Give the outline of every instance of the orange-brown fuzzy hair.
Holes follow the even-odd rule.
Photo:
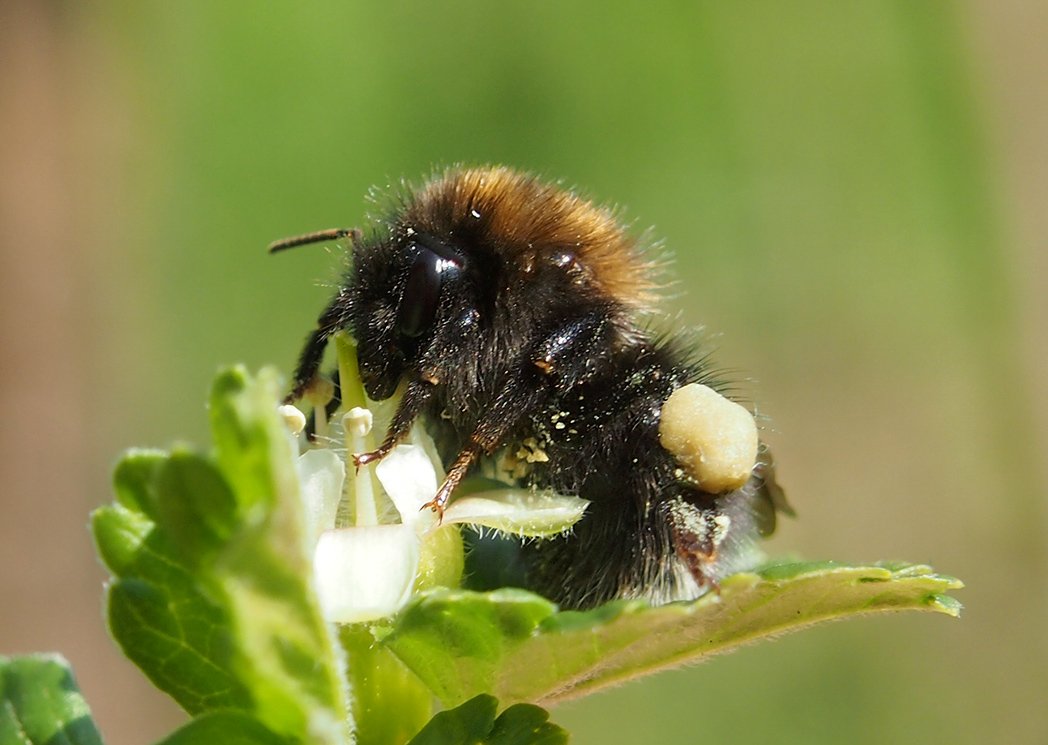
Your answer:
[[[626,306],[641,311],[650,311],[656,303],[660,286],[657,276],[661,263],[648,255],[643,246],[616,218],[612,210],[597,205],[558,185],[546,183],[531,175],[500,166],[455,168],[438,175],[406,197],[397,221],[401,226],[416,228],[449,241],[460,230],[481,231],[480,239],[512,258],[517,266],[526,267],[551,259],[558,254],[568,254],[598,290]]]

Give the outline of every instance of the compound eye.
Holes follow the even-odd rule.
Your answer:
[[[419,252],[410,268],[403,296],[398,310],[397,330],[404,337],[415,338],[423,334],[434,323],[442,286],[449,278],[457,275],[459,271],[459,263],[424,246],[418,245]]]

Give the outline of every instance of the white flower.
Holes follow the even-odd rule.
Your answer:
[[[415,429],[409,439],[412,443],[399,445],[373,469],[379,489],[365,466],[360,473],[347,475],[346,465],[333,449],[312,449],[299,457],[298,468],[309,542],[313,549],[314,581],[325,617],[330,622],[351,623],[376,620],[393,614],[407,603],[418,580],[421,556],[435,546],[447,546],[445,526],[461,523],[483,526],[518,536],[544,537],[564,532],[581,517],[587,503],[581,499],[532,490],[506,488],[476,493],[451,501],[441,520],[425,505],[433,499],[443,474],[430,439],[421,429]],[[344,418],[347,445],[356,452],[363,450],[370,425],[370,413],[357,407]],[[351,527],[336,527],[340,504],[348,498],[353,516]],[[400,521],[381,521],[385,511],[377,504],[384,496],[390,499]],[[434,561],[455,561],[455,556],[441,556],[449,551],[439,547]],[[456,532],[454,537],[461,562],[461,545]]]

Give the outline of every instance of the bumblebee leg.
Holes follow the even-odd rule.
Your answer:
[[[666,517],[670,527],[674,549],[678,558],[684,562],[699,587],[716,588],[717,584],[711,569],[717,557],[718,546],[723,539],[725,528],[723,522],[718,521],[718,515],[712,499],[706,500],[707,504],[698,504],[677,497],[666,503]]]
[[[319,318],[317,328],[309,335],[300,355],[292,381],[292,388],[283,403],[292,403],[302,397],[316,379],[318,369],[329,339],[332,335],[346,326],[348,319],[348,294],[343,291],[338,293]]]
[[[433,500],[425,504],[421,509],[429,508],[437,513],[442,518],[446,504],[454,490],[467,473],[470,468],[483,449],[475,444],[471,444],[458,455],[449,469],[445,478]]]
[[[356,454],[352,456],[354,464],[358,469],[362,466],[383,459],[408,433],[412,425],[421,413],[424,406],[434,391],[434,384],[426,379],[417,379],[408,384],[403,397],[395,413],[382,443],[377,450],[366,453]]]

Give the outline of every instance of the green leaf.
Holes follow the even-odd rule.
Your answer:
[[[218,708],[252,709],[253,703],[249,688],[239,677],[232,658],[235,642],[231,635],[234,623],[229,608],[216,600],[212,581],[193,574],[165,526],[154,523],[147,515],[159,513],[157,494],[161,475],[168,463],[167,455],[130,453],[115,471],[115,484],[119,502],[96,510],[92,517],[92,526],[98,550],[116,579],[106,588],[109,629],[127,656],[160,688],[168,693],[192,715]],[[174,530],[189,530],[193,523],[187,523]]]
[[[339,628],[339,637],[350,663],[347,667],[353,696],[353,711],[356,727],[355,734],[357,745],[367,745],[383,743],[404,743],[427,723],[433,715],[434,705],[432,693],[413,672],[386,647],[377,643],[372,630],[363,625],[346,625]]]
[[[902,609],[933,611],[956,616],[961,606],[944,592],[961,587],[961,582],[918,565],[892,564],[859,567],[823,562],[778,564],[727,578],[718,590],[695,601],[653,607],[642,601],[617,601],[590,611],[559,611],[545,599],[520,590],[499,590],[489,593],[438,590],[420,598],[402,612],[384,643],[435,692],[445,705],[457,705],[484,691],[496,695],[500,701],[553,703],[670,667],[693,663],[763,637],[774,636],[819,622],[864,613]]]
[[[308,733],[313,742],[342,738],[347,702],[335,655],[336,646],[311,588],[312,556],[305,542],[301,500],[298,491],[298,479],[288,434],[275,409],[279,397],[275,373],[266,370],[253,382],[241,368],[219,375],[211,397],[211,414],[218,466],[230,485],[239,511],[238,534],[227,543],[213,569],[237,624],[240,676],[249,678],[260,717],[277,732],[295,734]]]
[[[453,709],[436,714],[424,728],[410,741],[409,745],[465,745],[483,742],[493,727],[497,710],[497,700],[489,695],[479,695]]]
[[[163,577],[154,582],[132,578],[118,580],[108,587],[107,609],[110,631],[128,657],[161,689],[170,695],[192,715],[227,706],[251,711],[254,706],[249,683],[241,678],[233,660],[236,643],[233,632],[233,622],[227,609],[209,599],[195,587],[191,576],[185,573],[171,573],[165,582]],[[156,556],[158,564],[168,557],[160,554]]]
[[[208,459],[186,451],[175,451],[154,473],[154,485],[157,493],[158,521],[170,537],[182,563],[194,569],[206,562],[214,561],[237,531],[239,518],[233,493],[220,471]]]
[[[517,704],[510,707],[496,718],[497,700],[491,695],[479,695],[453,709],[439,713],[410,741],[409,745],[556,745],[569,741],[567,732],[548,721],[548,713],[540,707],[527,704]]]
[[[142,514],[149,519],[155,519],[157,498],[155,492],[156,472],[167,461],[168,455],[164,451],[141,449],[133,449],[125,454],[115,469],[114,478],[114,489],[118,504]]]
[[[293,742],[277,735],[260,723],[257,718],[238,711],[216,711],[198,717],[157,744],[158,745],[289,745]]]
[[[94,512],[92,526],[99,553],[115,577],[108,587],[109,629],[125,652],[155,684],[195,715],[230,709],[224,717],[201,717],[189,732],[220,732],[239,716],[258,724],[247,733],[261,743],[280,738],[337,744],[348,741],[347,700],[335,640],[324,622],[311,587],[312,559],[305,540],[294,453],[285,427],[276,411],[278,393],[275,374],[266,371],[253,380],[240,368],[219,374],[209,403],[216,449],[212,456],[181,449],[169,455],[152,451],[132,451],[114,473],[117,502]],[[192,741],[189,735],[175,733],[173,742]]]
[[[487,741],[491,745],[558,745],[569,742],[568,732],[549,721],[549,714],[539,706],[528,704],[516,704],[506,709],[496,720]]]
[[[58,655],[36,655],[17,658],[0,657],[0,745],[102,745],[101,737],[91,718],[90,711],[77,686],[68,663]]]

